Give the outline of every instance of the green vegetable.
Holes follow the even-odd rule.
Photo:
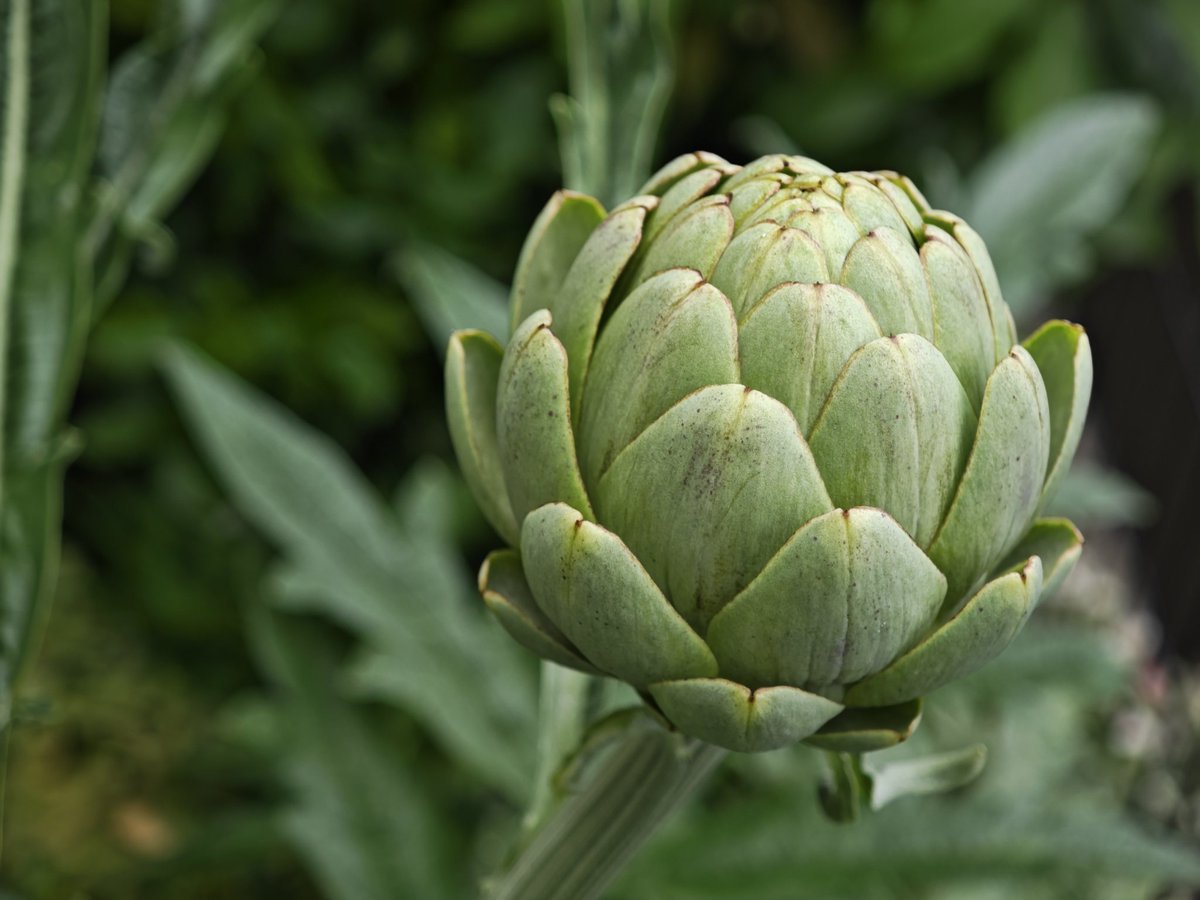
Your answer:
[[[554,195],[531,230],[517,267],[507,345],[478,330],[453,334],[446,362],[447,406],[455,450],[480,506],[511,548],[492,553],[479,573],[483,598],[513,637],[546,660],[625,680],[681,732],[730,749],[757,752],[809,739],[820,748],[861,752],[898,743],[916,727],[922,694],[980,667],[1010,643],[1045,590],[1059,584],[1079,556],[1082,540],[1071,522],[1036,517],[1070,463],[1080,437],[1091,387],[1090,346],[1080,326],[1050,321],[1021,345],[981,238],[960,218],[931,208],[909,180],[890,172],[835,173],[808,158],[771,155],[742,168],[699,152],[668,163],[635,197],[606,214],[595,199],[568,191]]]

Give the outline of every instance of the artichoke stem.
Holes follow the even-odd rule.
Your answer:
[[[630,729],[588,782],[561,802],[506,872],[485,886],[484,895],[488,900],[587,900],[599,897],[666,817],[692,794],[728,751],[656,727]]]
[[[538,743],[538,762],[534,793],[522,824],[522,836],[527,839],[534,834],[551,810],[555,799],[554,776],[582,741],[586,727],[589,695],[593,680],[591,676],[544,661],[541,666],[541,684]]]

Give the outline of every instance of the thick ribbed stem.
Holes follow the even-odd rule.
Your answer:
[[[581,788],[565,798],[511,866],[484,890],[488,900],[586,900],[597,899],[666,817],[687,798],[720,761],[727,751],[656,728],[632,728]]]

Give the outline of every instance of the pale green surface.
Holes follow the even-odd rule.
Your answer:
[[[916,333],[929,340],[934,340],[933,305],[930,290],[922,269],[921,260],[908,235],[889,228],[881,228],[861,238],[851,249],[840,275],[840,283],[851,289],[863,299],[873,314],[883,334]]]
[[[494,338],[480,330],[453,333],[448,345],[445,366],[445,382],[447,422],[453,445],[464,476],[484,515],[500,535],[511,545],[516,545],[519,531],[508,496],[500,461],[496,430],[496,395],[503,350]]]
[[[879,338],[854,353],[834,386],[810,434],[810,447],[834,503],[842,507],[875,506],[886,510],[923,546],[928,545],[942,521],[966,464],[976,426],[973,410],[957,379],[940,353],[922,337],[907,334],[892,338]]]
[[[597,667],[638,687],[660,680],[715,675],[716,663],[704,642],[693,632],[665,598],[627,547],[612,533],[583,519],[579,512],[562,503],[543,506],[527,517],[522,531],[521,548],[529,583],[539,607]]]
[[[933,623],[945,593],[945,578],[889,515],[878,509],[860,508],[834,511],[817,518],[798,530],[760,574],[712,620],[706,636],[725,674],[752,687],[779,684],[818,689],[853,682],[878,671],[918,640]],[[902,593],[895,590],[897,584],[905,586]]]
[[[595,674],[597,670],[581,657],[562,633],[538,607],[524,575],[518,554],[511,550],[500,550],[489,554],[481,567],[478,580],[480,593],[489,609],[509,634],[526,648],[540,657],[566,667]]]
[[[813,424],[843,367],[854,352],[881,334],[879,328],[860,297],[836,285],[787,283],[771,291],[745,313],[739,334],[743,383],[781,401],[791,410],[803,434],[810,436]]]
[[[570,191],[559,191],[554,194],[537,218],[522,248],[513,280],[509,329],[511,334],[523,320],[537,310],[552,307],[559,297],[566,275],[586,240],[605,217],[604,208],[593,198]]]
[[[1049,450],[1049,426],[1045,392],[1040,377],[1026,351],[1016,346],[990,377],[983,403],[974,447],[956,496],[937,536],[929,548],[929,555],[949,579],[948,602],[953,603],[1018,539],[1030,521],[1040,501],[1042,484]]]
[[[965,604],[959,612],[914,648],[881,672],[849,688],[844,701],[851,706],[886,706],[912,699],[976,670],[1004,649],[1023,625],[1040,595],[1043,568],[1038,557],[1031,557],[1023,570],[1003,575],[987,584]]]
[[[600,319],[614,286],[642,240],[642,229],[650,204],[625,206],[616,210],[592,232],[567,274],[559,294],[549,308],[554,318],[556,337],[562,342],[570,362],[570,398],[572,411],[577,411],[587,369]]]
[[[818,695],[787,686],[768,687],[753,691],[732,681],[716,678],[695,678],[686,680],[666,681],[650,685],[650,693],[669,718],[684,731],[710,743],[736,751],[759,752],[792,745],[810,735],[842,709],[841,705]]]
[[[770,155],[740,169],[708,153],[677,157],[596,226],[597,204],[575,195],[559,195],[545,208],[523,250],[513,301],[523,320],[504,352],[498,380],[495,444],[514,524],[524,521],[520,557],[502,558],[529,580],[488,589],[488,603],[514,636],[541,656],[581,668],[593,665],[655,695],[664,714],[685,733],[737,749],[760,749],[802,739],[818,729],[812,695],[883,709],[843,717],[814,738],[815,745],[856,752],[899,743],[916,727],[918,695],[979,666],[1011,641],[1042,588],[1056,588],[1079,556],[1079,534],[1066,521],[1031,523],[1075,451],[1091,386],[1086,337],[1076,325],[1051,323],[1021,347],[984,243],[959,216],[932,209],[911,181],[894,173],[835,172],[805,157]],[[470,412],[474,397],[485,398],[495,353],[475,337],[475,367],[460,346],[448,372],[452,432],[480,505],[497,507],[486,465],[487,415]],[[752,692],[788,688],[768,704]]]
[[[1031,556],[1037,556],[1042,560],[1043,574],[1042,598],[1053,594],[1073,569],[1081,554],[1084,540],[1078,529],[1068,519],[1038,519],[1017,545],[996,568],[999,573],[1019,566]]]
[[[692,269],[670,269],[641,284],[615,311],[597,345],[585,391],[580,426],[580,454],[586,483],[594,486],[616,456],[651,423],[690,392],[712,384],[731,383],[739,380],[737,325],[727,299]]]
[[[1081,326],[1056,319],[1045,324],[1023,343],[1041,372],[1046,386],[1050,417],[1050,456],[1043,494],[1043,505],[1052,498],[1071,464],[1081,436],[1091,392],[1093,375],[1090,343]]]
[[[576,460],[568,394],[566,350],[550,330],[551,315],[543,310],[532,315],[518,328],[508,346],[501,365],[497,398],[497,439],[501,462],[515,519],[519,524],[531,510],[546,503],[560,501],[571,504],[591,517],[592,513]]]
[[[661,417],[619,455],[597,486],[596,501],[600,522],[621,535],[677,609],[696,629],[704,629],[713,615],[755,575],[797,527],[832,507],[812,457],[790,413],[777,401],[737,384],[709,387],[688,396]]]
[[[931,289],[935,321],[934,343],[941,351],[955,371],[976,408],[981,404],[985,385],[993,366],[994,334],[982,288],[963,250],[941,229],[930,226],[927,230],[928,239],[922,246],[920,254]]]
[[[745,228],[729,245],[712,276],[712,283],[728,296],[740,321],[745,319],[751,309],[768,291],[786,282],[815,283],[829,281],[829,269],[819,245],[806,233],[770,221]]]

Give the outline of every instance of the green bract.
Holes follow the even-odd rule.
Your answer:
[[[628,681],[676,727],[689,735],[735,750],[766,750],[805,739],[824,748],[863,751],[898,743],[916,726],[922,694],[981,666],[1013,639],[1041,594],[1061,581],[1080,553],[1081,537],[1069,521],[1034,518],[1076,450],[1092,384],[1088,340],[1078,325],[1051,321],[1020,345],[982,240],[961,219],[931,209],[909,180],[891,173],[836,173],[805,157],[770,156],[740,168],[706,153],[670,162],[634,198],[608,213],[589,197],[562,191],[543,209],[521,253],[512,294],[511,333],[505,346],[476,330],[454,334],[446,363],[450,430],[465,475],[487,517],[512,548],[491,554],[479,576],[486,603],[517,640],[547,660]]]

